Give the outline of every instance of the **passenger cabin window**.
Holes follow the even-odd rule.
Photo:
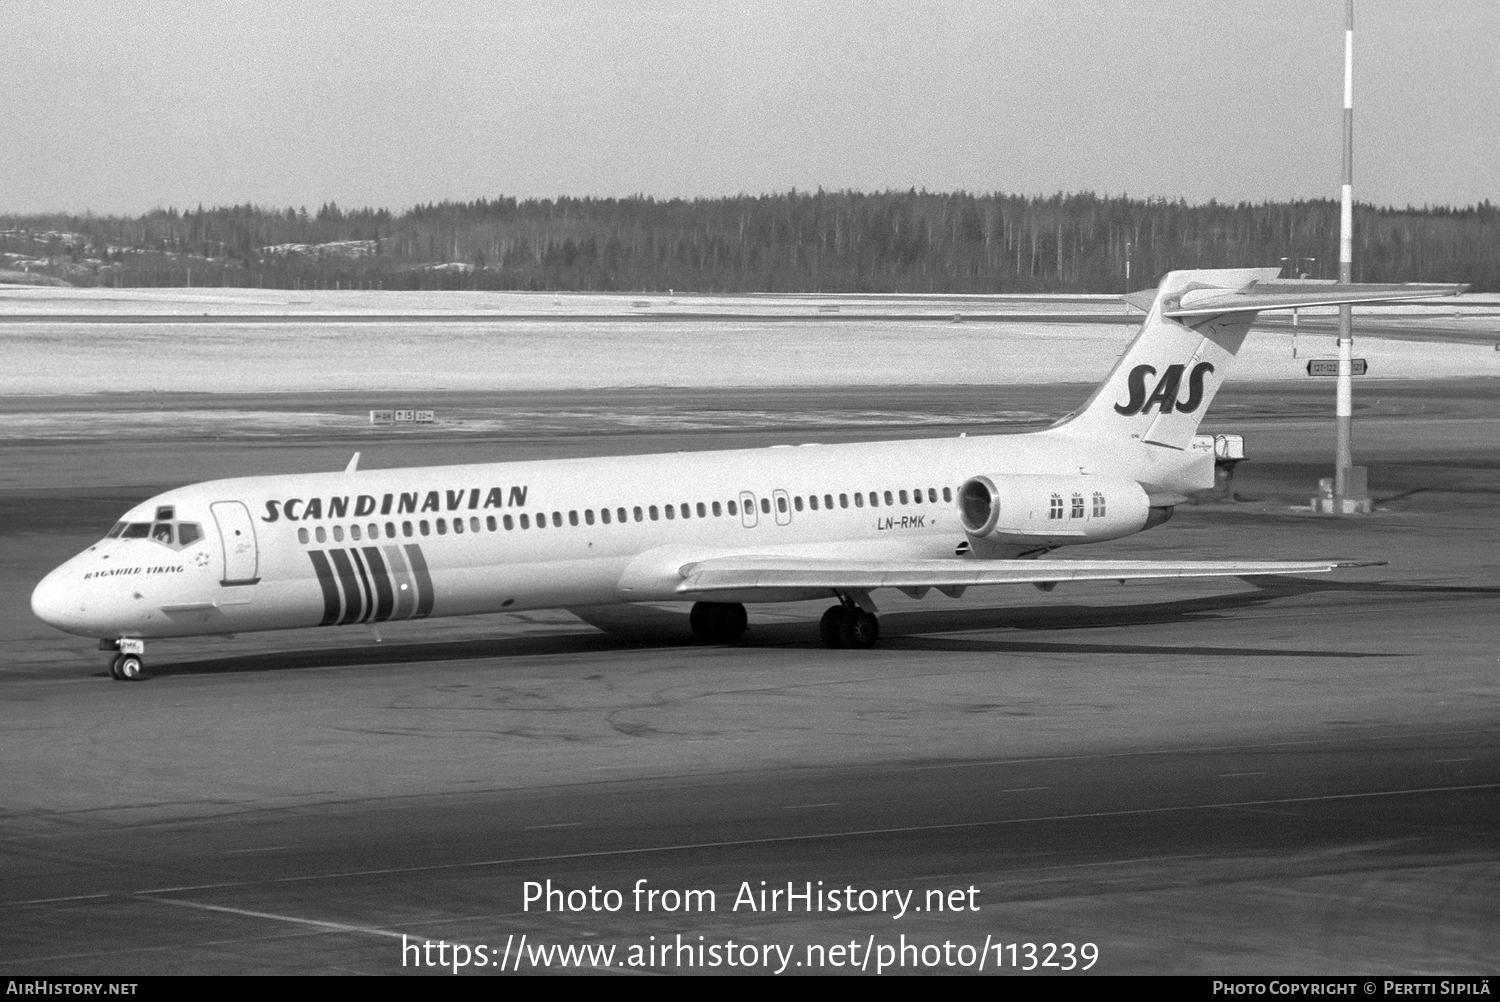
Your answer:
[[[639,506],[634,506],[632,512],[635,521],[639,522],[643,521],[643,509]]]
[[[894,498],[891,491],[888,490],[884,492],[884,501],[887,506],[891,506],[894,505]]]
[[[1092,514],[1094,518],[1100,518],[1105,517],[1106,511],[1106,503],[1105,496],[1100,492],[1094,492],[1092,499]]]
[[[455,534],[462,534],[465,530],[464,520],[461,517],[453,519],[452,527]]]
[[[306,527],[299,527],[297,531],[297,536],[300,543],[305,544],[310,543],[310,536]]]
[[[854,493],[854,504],[856,508],[860,508],[864,507],[864,495],[861,493]],[[841,502],[843,496],[841,494]]]
[[[803,510],[803,498],[799,495],[794,498],[794,509],[799,512]],[[815,498],[812,499],[815,503]]]
[[[908,495],[906,490],[901,490],[899,493],[899,501],[902,506],[908,504]]]
[[[510,531],[514,529],[514,522],[512,516],[508,515],[503,516],[503,523],[505,530]]]
[[[696,512],[698,517],[702,518],[706,517],[705,503],[699,501],[696,505]]]
[[[771,510],[770,500],[762,497],[760,500],[760,507],[763,514],[770,514]]]
[[[491,515],[486,517],[486,527],[488,531],[493,532],[497,530],[497,524],[495,516]]]
[[[520,529],[524,530],[529,529],[530,525],[529,514],[524,513],[519,516]]]
[[[712,513],[714,517],[722,517],[722,510],[720,502],[714,500],[711,507]]]
[[[1049,511],[1049,519],[1062,519],[1064,506],[1063,499],[1060,494],[1055,493],[1050,496]]]
[[[673,505],[666,505],[664,508],[664,514],[668,520],[675,520],[676,514],[675,509]]]
[[[779,513],[786,513],[788,510],[787,500],[785,496],[781,496],[776,498],[776,506]]]
[[[1083,495],[1075,493],[1071,497],[1071,518],[1083,518],[1085,515],[1085,505]]]
[[[579,526],[579,513],[575,510],[571,510],[568,514],[568,521],[571,526]]]
[[[849,506],[848,494],[839,494],[839,507],[846,510]]]
[[[591,525],[595,524],[595,517],[593,509],[586,509],[584,512],[584,520],[587,525]]]
[[[411,537],[413,534],[413,527],[411,521],[403,521],[402,526],[402,533],[404,537]]]
[[[395,524],[391,522],[387,522],[385,525],[385,534],[386,538],[396,538],[396,533]]]
[[[553,527],[558,528],[562,527],[563,519],[561,512],[554,511],[552,514],[552,521]]]
[[[362,531],[360,526],[356,524],[350,527],[350,538],[354,541],[360,541],[363,537]]]
[[[943,500],[950,503],[953,499],[952,489],[945,486],[942,491]]]
[[[736,501],[731,500],[726,503],[727,511],[730,516],[733,516],[738,514]]]
[[[600,510],[600,516],[602,523],[607,525],[611,523],[611,509],[605,508]]]
[[[334,541],[340,542],[343,541],[344,534],[342,526],[334,526],[332,532]]]
[[[319,526],[315,528],[315,537],[318,543],[323,543],[327,541],[327,536],[324,527]]]

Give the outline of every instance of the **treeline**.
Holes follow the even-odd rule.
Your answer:
[[[1145,287],[1170,268],[1280,265],[1318,277],[1336,278],[1340,208],[1334,200],[1224,204],[1074,194],[1037,197],[1001,194],[795,192],[710,199],[500,198],[418,205],[399,215],[380,209],[230,207],[158,210],[139,217],[0,216],[1,268],[45,271],[82,284],[169,285],[196,284],[316,288],[352,287],[721,292],[1121,292],[1129,259],[1131,287]],[[1487,201],[1469,208],[1382,208],[1358,205],[1355,220],[1357,281],[1468,281],[1479,291],[1500,290],[1500,210]]]

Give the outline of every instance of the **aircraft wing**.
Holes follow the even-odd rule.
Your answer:
[[[982,560],[958,558],[893,561],[871,561],[750,556],[710,558],[683,566],[679,593],[745,592],[758,590],[817,589],[864,591],[880,588],[895,588],[919,594],[932,587],[956,596],[969,586],[1054,583],[1066,581],[1273,575],[1322,573],[1345,567],[1371,566],[1384,562],[1318,561],[1163,561],[1119,560]]]

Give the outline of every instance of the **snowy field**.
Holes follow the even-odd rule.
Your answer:
[[[1118,322],[1123,306],[1110,297],[790,296],[613,296],[533,294],[3,288],[0,292],[1,395],[39,394],[397,390],[520,390],[647,386],[713,387],[749,386],[1009,384],[1098,381],[1138,328]],[[1454,329],[1471,343],[1418,342],[1376,337],[1357,339],[1357,355],[1369,360],[1370,379],[1500,375],[1500,352],[1485,338],[1500,342],[1500,296],[1476,296],[1431,305],[1356,311],[1356,331]],[[1326,318],[1305,317],[1315,326],[1294,338],[1286,325],[1253,332],[1230,375],[1230,379],[1306,379],[1306,361],[1335,352]],[[413,314],[493,314],[487,318],[426,322]],[[279,317],[338,313],[341,318],[299,324]],[[205,313],[213,317],[247,315],[243,321],[202,322]],[[54,313],[59,319],[5,320]],[[670,313],[676,317],[652,323],[650,316]]]

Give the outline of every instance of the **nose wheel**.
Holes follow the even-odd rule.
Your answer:
[[[139,655],[131,654],[120,654],[112,659],[110,667],[111,676],[117,681],[135,681],[144,677],[144,661]]]
[[[110,676],[117,681],[134,681],[143,678],[145,673],[144,655],[144,642],[136,638],[128,638],[117,641],[101,640],[100,645],[101,649],[114,651],[109,663]]]
[[[867,649],[873,647],[879,638],[879,621],[876,615],[852,605],[840,605],[829,607],[822,617],[820,623],[820,636],[825,645],[831,648]]]

